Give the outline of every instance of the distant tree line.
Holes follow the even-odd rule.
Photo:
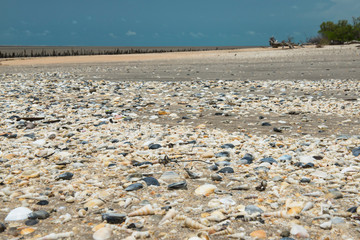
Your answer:
[[[319,32],[318,30],[319,35],[308,39],[307,42],[315,44],[344,44],[345,42],[356,41],[360,41],[360,17],[354,18],[353,16],[352,20],[352,24],[345,20],[340,20],[336,23],[329,21],[321,23]]]
[[[1,51],[0,49],[0,58],[12,58],[35,57],[60,56],[68,56],[91,55],[110,55],[129,54],[152,53],[176,52],[191,51],[197,51],[216,50],[220,49],[218,47],[202,48],[197,47],[191,48],[193,47],[187,48],[175,48],[177,47],[171,48],[145,48],[147,47],[139,48],[126,48],[122,49],[120,48],[116,48],[111,50],[91,49],[85,49],[81,48],[77,49],[52,49],[49,47],[40,50],[38,49],[34,50],[29,47],[27,51],[26,49],[7,50],[5,46],[5,50]],[[231,49],[230,47],[225,49]]]

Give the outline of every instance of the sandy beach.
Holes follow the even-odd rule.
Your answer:
[[[0,61],[0,106],[1,110],[0,153],[0,239],[189,239],[194,240],[215,239],[360,239],[360,197],[360,50],[354,45],[276,49],[267,48],[175,53],[6,59]]]

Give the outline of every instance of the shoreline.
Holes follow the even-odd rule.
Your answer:
[[[182,59],[197,58],[212,57],[216,54],[239,53],[249,52],[251,53],[255,52],[270,51],[289,50],[287,49],[276,48],[266,47],[257,47],[255,48],[245,48],[225,50],[192,51],[176,52],[152,53],[129,54],[109,55],[95,55],[73,56],[61,56],[37,57],[15,58],[10,58],[0,59],[0,66],[13,66],[36,65],[64,64],[81,63],[93,63],[122,62],[127,61],[131,62],[138,61],[166,60]]]

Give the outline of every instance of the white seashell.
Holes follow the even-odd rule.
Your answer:
[[[190,218],[186,217],[185,220],[184,224],[185,224],[186,227],[194,229],[204,229],[208,228],[204,225]]]
[[[149,204],[143,207],[128,214],[129,217],[136,216],[151,215],[155,214],[155,212],[153,208],[150,204]]]
[[[312,202],[307,202],[304,206],[302,210],[302,212],[307,211],[313,208],[314,207],[314,203]]]
[[[235,233],[227,236],[228,238],[233,239],[245,239],[246,234],[243,232],[239,233]]]
[[[140,231],[137,231],[133,232],[131,236],[135,238],[136,239],[142,239],[149,238],[150,236],[150,235],[149,231],[139,232]]]
[[[213,221],[219,222],[224,220],[225,218],[226,220],[226,216],[220,211],[216,211],[212,212],[210,216],[207,217],[208,220]]]
[[[214,192],[217,187],[215,185],[209,184],[205,184],[199,187],[195,190],[195,194],[198,195],[208,196],[212,193]]]
[[[38,240],[53,240],[65,238],[69,238],[74,236],[74,233],[72,232],[66,232],[62,233],[52,233],[43,237],[39,238],[36,239]]]
[[[234,230],[230,227],[228,227],[224,230],[216,232],[213,234],[211,235],[216,236],[226,235],[234,233]]]
[[[326,222],[325,222],[321,224],[320,223],[320,228],[327,230],[330,230],[332,227],[332,222],[330,221]]]
[[[127,198],[125,201],[124,207],[125,209],[132,203],[133,199],[134,198]]]
[[[187,217],[184,215],[177,215],[173,218],[176,220],[185,220]]]
[[[93,239],[96,240],[106,240],[111,238],[112,236],[112,232],[111,228],[107,227],[103,227],[96,231],[93,235]]]
[[[166,214],[161,220],[159,223],[159,225],[165,224],[164,223],[165,221],[173,219],[177,214],[177,211],[174,209],[170,209]]]
[[[28,208],[24,207],[19,207],[10,211],[10,213],[6,216],[5,221],[17,221],[24,220],[28,218],[28,214],[32,212],[33,211]]]
[[[264,212],[262,216],[267,217],[275,217],[284,218],[288,218],[291,216],[287,214],[287,211],[283,210],[284,211],[271,212],[265,213]]]
[[[290,232],[293,235],[299,238],[309,238],[310,236],[306,229],[302,226],[295,224],[294,224],[291,229]]]

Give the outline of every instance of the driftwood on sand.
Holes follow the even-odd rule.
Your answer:
[[[274,48],[283,47],[281,48],[288,47],[291,49],[295,48],[293,47],[295,46],[299,46],[296,44],[291,42],[290,39],[287,43],[284,39],[282,42],[278,42],[274,37],[271,37],[269,41],[270,46]]]

